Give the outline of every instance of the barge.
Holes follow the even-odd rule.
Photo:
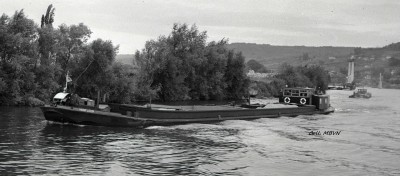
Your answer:
[[[46,120],[55,122],[87,125],[108,126],[113,126],[134,127],[141,128],[149,126],[160,126],[193,123],[211,123],[220,122],[226,120],[249,120],[261,118],[276,118],[282,116],[291,116],[321,114],[328,114],[334,112],[334,108],[331,107],[329,101],[329,95],[324,95],[315,93],[314,89],[294,88],[285,88],[279,100],[279,104],[271,104],[254,108],[254,106],[247,107],[225,105],[223,106],[183,106],[147,105],[143,106],[123,104],[108,104],[109,108],[101,110],[97,108],[90,108],[86,105],[70,106],[63,102],[68,102],[68,100],[63,100],[55,99],[53,105],[46,105],[41,108]],[[72,97],[64,93],[64,96],[56,96],[57,98]]]

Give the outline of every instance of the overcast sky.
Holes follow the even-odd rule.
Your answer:
[[[88,26],[93,32],[91,39],[101,38],[120,45],[120,54],[133,53],[137,50],[141,50],[147,40],[154,39],[161,35],[168,35],[172,28],[173,23],[181,23],[196,24],[200,31],[207,31],[209,41],[228,38],[230,43],[239,42],[279,45],[334,46],[380,47],[391,43],[400,42],[400,1],[396,0],[253,0],[246,1],[242,0],[143,0],[40,0],[0,0],[0,12],[12,16],[16,10],[24,9],[26,15],[40,25],[41,15],[45,13],[48,5],[52,3],[55,8],[55,21],[53,25],[57,26],[63,23],[68,25],[77,24],[82,22]]]

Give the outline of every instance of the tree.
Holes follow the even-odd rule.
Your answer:
[[[395,57],[390,57],[388,63],[389,66],[400,66],[400,59],[394,58]]]
[[[161,59],[164,57],[156,57],[156,55],[162,56],[162,52],[161,46],[165,46],[165,38],[160,37],[158,42],[151,40],[146,42],[145,47],[142,52],[136,51],[135,56],[136,63],[139,65],[139,69],[136,81],[136,88],[135,95],[136,99],[143,100],[151,100],[152,98],[156,98],[157,94],[159,90],[159,85],[155,83],[154,78],[157,71],[160,70],[163,64]]]
[[[110,86],[112,77],[112,73],[111,66],[114,61],[116,54],[118,51],[118,46],[115,48],[111,41],[105,41],[101,39],[96,39],[88,45],[85,49],[86,50],[83,58],[81,59],[79,64],[81,67],[76,70],[74,74],[79,73],[81,74],[80,78],[79,76],[75,79],[80,79],[75,81],[77,85],[75,91],[81,95],[86,95],[90,97],[97,97],[97,104],[100,100],[98,95],[102,92],[105,93],[110,91]]]
[[[54,15],[55,7],[54,9],[51,3],[48,7],[45,15],[42,15],[41,22],[41,28],[49,27],[52,28],[52,24],[54,21]]]
[[[278,75],[276,75],[274,80],[270,84],[271,90],[271,94],[275,96],[279,96],[279,90],[285,87],[305,87],[316,88],[322,90],[326,90],[330,81],[330,77],[328,72],[323,67],[318,65],[306,66],[302,66],[294,67],[284,62],[281,67]]]
[[[227,85],[227,97],[230,99],[238,99],[243,97],[244,96],[248,96],[248,91],[249,81],[244,71],[245,69],[244,57],[241,52],[235,54],[232,50],[228,52],[228,57],[226,69],[225,74],[225,78]]]
[[[213,41],[207,44],[206,41],[207,37],[206,32],[200,32],[195,25],[190,27],[186,24],[174,24],[171,34],[167,36],[161,36],[156,40],[151,40],[146,43],[145,48],[134,55],[139,66],[138,81],[139,91],[147,95],[154,95],[150,92],[157,92],[158,98],[164,101],[187,100],[202,100],[232,98],[241,98],[242,94],[246,94],[248,84],[244,73],[245,65],[243,56],[227,49],[226,46],[227,41],[224,39],[218,42]],[[227,64],[229,56],[232,63],[228,66]]]
[[[36,76],[33,71],[34,71],[37,43],[37,27],[33,21],[33,20],[27,18],[22,10],[16,12],[10,19],[7,15],[3,14],[0,19],[0,32],[1,60],[0,65],[1,69],[0,76],[0,104],[7,104],[22,105],[26,104],[30,105],[34,101],[40,101],[34,98],[35,92],[39,87],[35,81]]]
[[[82,23],[68,26],[64,24],[59,26],[57,40],[59,41],[58,43],[56,55],[57,55],[57,61],[61,66],[62,71],[63,69],[63,74],[65,75],[69,69],[76,69],[78,63],[80,58],[83,57],[84,49],[86,43],[90,37],[91,33],[92,33],[88,27]],[[70,64],[72,59],[74,62],[72,66]]]
[[[14,15],[10,18],[4,14],[0,17],[0,43],[2,47],[2,53],[0,57],[2,61],[9,61],[17,55],[27,55],[34,58],[35,53],[32,49],[36,44],[37,32],[35,23],[30,19],[26,18],[23,9],[19,11],[16,11]]]
[[[303,55],[301,57],[302,60],[305,61],[311,60],[311,58],[307,52],[305,53],[303,53]]]
[[[53,29],[52,24],[54,20],[54,13],[55,9],[50,4],[46,11],[46,15],[42,15],[41,28],[38,29],[38,46],[37,50],[38,54],[38,59],[35,66],[36,81],[39,87],[36,92],[36,96],[42,100],[49,101],[54,93],[60,91],[61,89],[62,82],[58,82],[63,76],[61,68],[56,62],[56,56],[58,48],[59,42],[57,38],[59,34],[59,31]]]
[[[298,68],[302,70],[301,71],[308,79],[312,83],[308,86],[310,87],[312,86],[320,89],[321,90],[327,90],[329,82],[330,82],[330,77],[328,71],[325,70],[324,67],[317,65],[313,65],[309,67],[300,67]]]
[[[355,49],[354,47],[353,54],[357,57],[361,55],[363,51],[361,47],[356,47]]]
[[[39,43],[40,63],[42,65],[48,66],[50,64],[55,62],[56,47],[58,44],[56,39],[58,34],[56,33],[59,32],[54,30],[52,24],[54,21],[54,13],[55,9],[53,7],[51,3],[48,7],[45,15],[42,15],[41,24],[41,28],[39,31]]]
[[[249,60],[246,64],[247,65],[249,69],[254,70],[255,72],[262,73],[266,73],[270,71],[263,65],[257,61],[253,59]]]
[[[62,90],[62,85],[66,82],[64,81],[66,70],[70,70],[73,75],[74,82],[71,84],[75,86],[76,93],[81,93],[85,96],[95,97],[96,92],[110,93],[116,98],[112,101],[121,102],[128,102],[131,100],[134,82],[132,78],[134,69],[118,65],[112,66],[118,47],[114,47],[110,41],[104,41],[99,39],[87,44],[91,32],[88,27],[83,24],[68,26],[64,24],[57,29],[53,29],[54,15],[55,9],[50,4],[42,18],[40,28],[35,24],[33,20],[27,18],[23,10],[17,11],[11,18],[4,14],[0,18],[0,105],[8,104],[11,105],[38,105],[51,100],[52,95]],[[68,90],[70,93],[75,91]]]
[[[123,64],[116,62],[114,62],[111,69],[112,71],[112,78],[110,84],[109,93],[110,97],[109,102],[120,103],[131,103],[134,99],[135,85],[134,78],[137,74],[135,73],[132,65]]]

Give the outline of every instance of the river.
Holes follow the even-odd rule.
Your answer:
[[[216,124],[192,124],[163,127],[157,126],[144,129],[115,128],[105,127],[62,125],[46,122],[39,108],[17,107],[0,107],[0,175],[166,175],[301,175],[400,175],[400,90],[376,89],[368,88],[372,95],[372,99],[349,99],[350,91],[337,90],[327,91],[331,96],[331,104],[337,109],[334,114],[275,118],[269,119],[224,121]]]

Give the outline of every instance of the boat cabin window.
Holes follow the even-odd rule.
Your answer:
[[[309,97],[313,94],[314,90],[315,89],[305,88],[307,89],[301,88],[285,88],[283,91],[283,96],[296,97]]]
[[[299,96],[299,90],[292,90],[292,96]]]

